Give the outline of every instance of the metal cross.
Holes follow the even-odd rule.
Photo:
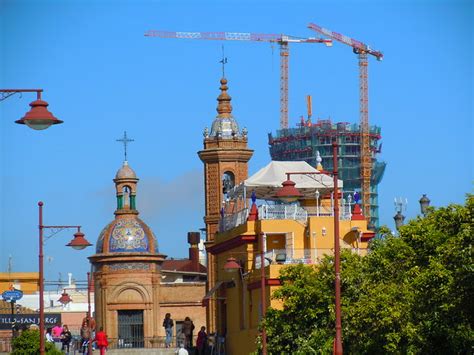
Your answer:
[[[225,64],[227,64],[227,58],[225,56],[224,51],[224,47],[222,44],[222,60],[218,62],[221,63],[222,63],[222,77],[225,78]]]
[[[124,131],[124,134],[123,138],[115,140],[118,142],[122,142],[124,145],[124,151],[125,161],[127,161],[127,144],[134,141],[134,139],[130,139],[127,137],[127,133],[128,132]]]

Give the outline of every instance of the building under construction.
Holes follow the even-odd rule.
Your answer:
[[[333,171],[332,143],[335,138],[340,146],[338,154],[339,160],[339,176],[344,182],[344,192],[352,195],[356,190],[360,195],[362,182],[361,175],[361,133],[359,124],[350,124],[346,122],[333,123],[329,120],[319,120],[312,124],[310,119],[305,122],[303,118],[298,128],[286,128],[277,130],[276,134],[269,133],[269,142],[271,158],[278,161],[305,161],[313,166],[317,167],[317,151],[321,155],[324,170]],[[377,228],[379,224],[378,205],[378,185],[381,181],[385,170],[386,163],[377,160],[376,155],[381,152],[380,135],[381,131],[380,127],[370,126],[369,140],[372,160],[370,195],[371,224]]]

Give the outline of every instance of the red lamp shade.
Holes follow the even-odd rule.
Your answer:
[[[288,203],[293,202],[297,200],[303,196],[295,186],[296,184],[292,181],[288,179],[282,183],[282,187],[277,191],[276,196],[281,200]]]
[[[242,268],[235,258],[231,257],[229,258],[228,258],[224,266],[224,270],[228,272],[234,272]]]
[[[42,130],[47,128],[54,124],[59,124],[64,122],[51,115],[53,114],[47,110],[48,102],[39,99],[30,103],[31,108],[29,112],[26,113],[24,117],[14,122],[21,124],[25,124],[29,127],[36,130]]]
[[[83,233],[79,231],[74,234],[74,238],[65,246],[69,246],[77,250],[81,250],[87,247],[93,245],[86,240]]]
[[[72,302],[72,300],[66,291],[64,290],[61,296],[58,300],[61,304],[66,305],[71,302]]]

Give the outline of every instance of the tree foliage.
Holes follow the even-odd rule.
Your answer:
[[[16,355],[35,355],[39,354],[40,346],[40,336],[38,330],[34,329],[35,330],[26,330],[21,332],[21,335],[16,338],[12,341],[13,350],[11,354]],[[63,353],[56,349],[54,344],[49,342],[45,342],[45,350],[46,354],[51,355],[58,355]]]
[[[474,279],[472,255],[474,211],[474,195],[468,195],[464,206],[456,205],[431,210],[424,218],[419,217],[401,228],[398,236],[392,235],[388,229],[383,229],[384,237],[371,242],[371,252],[365,258],[344,250],[341,254],[342,321],[344,353],[357,354],[463,354],[471,352],[474,345],[473,321],[474,317]],[[335,315],[334,310],[334,277],[333,256],[327,256],[317,267],[300,265],[286,267],[281,273],[282,286],[272,296],[284,302],[283,310],[269,309],[264,319],[269,352],[273,354],[288,353],[294,354],[331,353],[333,344]]]

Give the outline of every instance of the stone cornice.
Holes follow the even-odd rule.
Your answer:
[[[161,254],[135,253],[120,253],[116,253],[106,254],[95,254],[87,258],[93,263],[99,263],[122,262],[155,262],[159,263],[163,262],[167,255]]]
[[[207,149],[199,151],[198,154],[200,158],[203,162],[224,162],[228,161],[232,162],[234,161],[245,162],[249,161],[253,154],[253,150],[249,149],[241,149],[229,147],[230,148],[219,148]]]
[[[240,235],[236,237],[223,242],[218,244],[215,244],[209,247],[207,247],[207,251],[214,255],[217,254],[230,250],[245,244],[254,243],[258,240],[256,235]]]

